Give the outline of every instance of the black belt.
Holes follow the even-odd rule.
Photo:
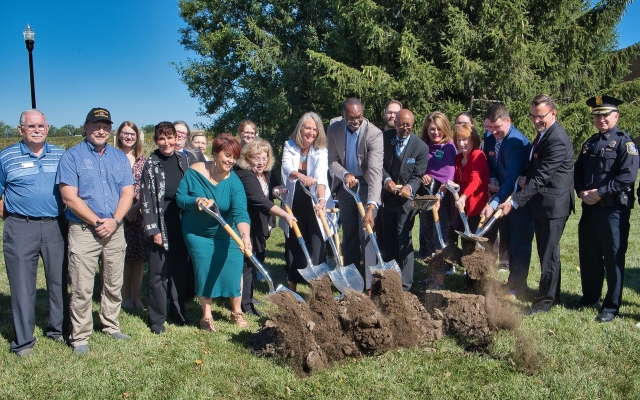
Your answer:
[[[22,219],[29,221],[43,221],[45,222],[50,221],[57,220],[58,217],[35,217],[25,216],[20,214],[14,213],[8,213],[8,216],[14,217]]]

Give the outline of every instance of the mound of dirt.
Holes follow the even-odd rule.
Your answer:
[[[399,347],[406,348],[418,347],[442,338],[445,333],[487,339],[499,328],[510,325],[494,322],[494,312],[487,309],[487,304],[483,296],[459,294],[446,291],[421,294],[419,298],[410,293],[402,291],[401,279],[397,273],[391,271],[375,277],[371,298],[361,293],[349,293],[339,300],[334,300],[329,277],[311,283],[311,292],[308,303],[299,303],[291,294],[283,292],[272,295],[269,299],[278,306],[278,310],[252,338],[252,347],[255,354],[262,356],[277,356],[289,363],[299,375],[307,375],[350,357],[379,354]]]
[[[483,281],[491,274],[491,267],[495,262],[496,257],[494,253],[487,251],[476,250],[468,254],[462,255],[460,264],[466,271],[469,279],[477,281]]]

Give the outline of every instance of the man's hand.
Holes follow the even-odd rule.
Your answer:
[[[395,182],[391,179],[388,179],[385,184],[385,190],[386,190],[391,193],[396,194],[397,192],[396,186]]]
[[[402,197],[407,198],[411,197],[411,187],[408,185],[404,185],[400,191],[400,193],[399,193]]]
[[[494,209],[491,205],[487,204],[482,211],[481,215],[484,215],[486,219],[489,219],[493,214],[495,210]]]
[[[518,180],[518,184],[520,188],[524,188],[526,184],[526,177],[524,176],[520,176]]]
[[[351,189],[352,188],[357,184],[357,180],[355,176],[353,174],[349,173],[345,176],[344,182],[347,186],[347,187]]]
[[[507,215],[511,210],[513,208],[510,200],[508,201],[506,201],[498,206],[498,210],[502,210],[502,214],[501,217],[503,217]]]
[[[154,233],[153,240],[154,244],[158,245],[159,246],[163,246],[163,243],[161,233],[156,233],[155,235]]]
[[[597,192],[597,189],[593,189],[589,190],[583,191],[579,194],[579,196],[584,203],[588,205],[592,205],[596,203],[600,200],[600,197]]]
[[[102,238],[106,238],[112,235],[117,229],[117,225],[114,219],[110,218],[97,219],[97,223],[95,229],[96,233]]]
[[[374,226],[375,214],[374,209],[367,207],[367,210],[363,218],[363,229],[367,230],[366,229],[367,225],[370,225],[372,230],[373,230]]]
[[[490,193],[496,193],[499,189],[500,188],[498,180],[494,178],[493,178],[489,180],[491,181],[490,182],[488,186],[488,189]]]

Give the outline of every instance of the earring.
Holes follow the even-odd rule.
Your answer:
[[[214,161],[214,170],[217,169],[217,161]]]

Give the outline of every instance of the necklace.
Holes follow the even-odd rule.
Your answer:
[[[308,149],[306,153],[302,153],[302,150],[301,153],[301,162],[303,163],[307,162],[307,158],[309,150]]]

